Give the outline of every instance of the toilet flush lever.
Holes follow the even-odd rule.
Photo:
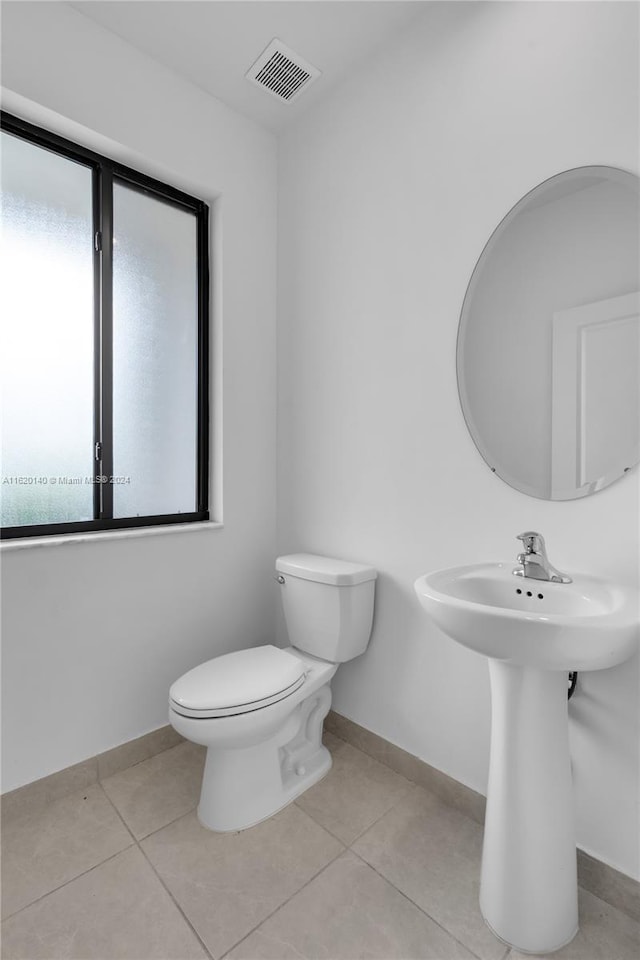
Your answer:
[[[285,582],[285,578],[281,575],[274,575],[274,580],[282,586]]]

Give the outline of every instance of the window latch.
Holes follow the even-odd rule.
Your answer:
[[[94,238],[94,247],[96,252],[102,251],[102,234],[100,231],[96,231]]]
[[[95,457],[95,461],[100,462],[102,459],[102,452],[103,446],[101,441],[97,441],[95,444],[94,453]]]

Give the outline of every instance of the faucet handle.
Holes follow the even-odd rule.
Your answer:
[[[540,533],[533,531],[527,531],[518,535],[517,538],[523,542],[526,554],[536,553],[544,555],[545,553],[545,544],[544,537]]]

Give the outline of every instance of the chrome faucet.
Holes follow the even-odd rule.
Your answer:
[[[513,574],[521,577],[560,583],[572,583],[571,578],[559,572],[548,560],[544,539],[541,534],[533,531],[528,531],[521,534],[516,538],[523,542],[524,551],[517,556],[518,566],[513,569]]]

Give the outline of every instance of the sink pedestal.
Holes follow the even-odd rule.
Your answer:
[[[567,672],[607,669],[632,657],[638,648],[638,591],[614,582],[577,573],[568,584],[513,578],[511,564],[490,563],[462,566],[426,574],[414,583],[419,600],[434,622],[456,642],[488,658],[492,692],[492,738],[482,871],[480,906],[487,923],[500,938],[523,952],[550,953],[571,940],[577,931],[577,878],[572,787],[568,737]]]
[[[492,726],[490,764],[481,879],[480,907],[487,924],[501,939],[523,952],[544,953],[559,949],[576,935],[578,927],[576,851],[568,732],[567,675],[561,671],[550,671],[489,659],[492,703]]]

